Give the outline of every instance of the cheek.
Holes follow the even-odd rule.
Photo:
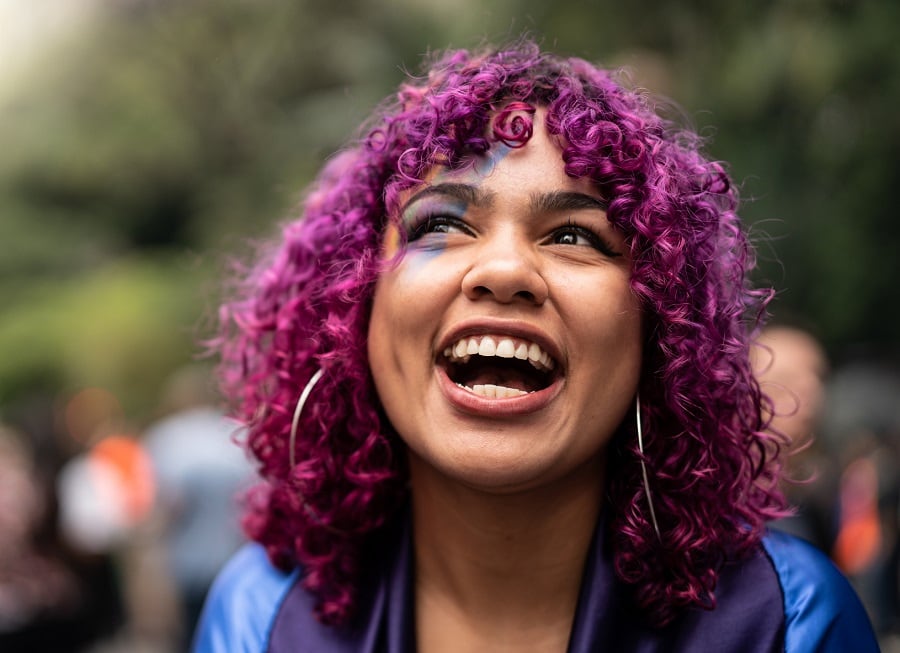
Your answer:
[[[368,353],[373,375],[380,393],[388,380],[403,373],[403,363],[422,347],[423,337],[427,335],[426,326],[435,320],[427,300],[429,295],[424,275],[418,272],[406,256],[403,261],[394,268],[384,273],[376,285],[368,331]]]
[[[421,265],[417,265],[416,259],[405,254],[403,260],[393,268],[385,272],[377,282],[373,298],[372,316],[370,321],[369,332],[370,337],[384,336],[385,330],[399,329],[403,331],[410,329],[417,320],[417,304],[421,305],[426,294],[428,276],[424,272]]]
[[[595,284],[593,293],[581,297],[592,297],[591,301],[574,302],[566,322],[574,337],[573,346],[584,350],[589,364],[585,369],[590,385],[614,395],[623,394],[614,403],[624,405],[630,402],[639,380],[643,353],[643,318],[638,302],[625,279],[615,283]]]
[[[376,286],[375,301],[389,307],[389,312],[399,326],[416,324],[435,319],[434,312],[440,310],[454,292],[461,292],[461,258],[453,253],[456,249],[447,249],[447,234],[432,234],[426,239],[408,245],[397,255],[387,271],[383,273]]]
[[[386,408],[390,406],[393,393],[394,381],[398,364],[392,341],[391,334],[395,331],[393,301],[392,293],[385,286],[387,281],[383,278],[378,281],[374,295],[368,331],[367,347],[370,369],[378,397]]]
[[[422,351],[428,351],[423,326],[427,321],[427,316],[414,299],[422,294],[405,281],[402,270],[397,269],[389,272],[379,280],[374,294],[367,343],[370,368],[377,396],[393,429],[405,439],[405,434],[410,432],[411,408],[410,401],[415,389],[422,387],[423,380],[422,375],[428,371],[421,363],[423,356]]]
[[[588,276],[568,285],[570,324],[579,324],[584,332],[603,341],[610,338],[636,344],[639,350],[643,331],[643,319],[638,299],[631,290],[628,271],[624,270],[616,270],[599,278]]]
[[[378,281],[374,292],[371,315],[369,323],[367,344],[370,362],[377,382],[378,372],[384,369],[390,357],[390,351],[392,344],[391,334],[396,332],[400,325],[400,314],[398,306],[403,304],[402,296],[395,290],[396,284],[394,278],[397,272],[391,271],[382,276]]]

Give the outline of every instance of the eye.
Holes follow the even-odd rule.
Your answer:
[[[471,235],[471,231],[462,219],[453,216],[445,215],[426,215],[421,218],[411,229],[408,236],[408,241],[413,242],[429,234],[441,233],[442,234],[459,233]]]
[[[588,228],[570,221],[569,223],[562,227],[555,229],[548,238],[549,244],[560,245],[590,247],[599,251],[607,256],[614,257],[621,256],[606,239],[599,234]]]
[[[594,244],[592,239],[573,229],[567,228],[568,229],[556,231],[552,237],[555,244],[570,245],[582,245],[593,246]]]

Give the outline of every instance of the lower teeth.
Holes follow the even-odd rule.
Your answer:
[[[477,395],[490,398],[504,398],[522,396],[530,393],[523,390],[490,384],[477,384],[471,387],[461,384],[457,384],[462,388]]]

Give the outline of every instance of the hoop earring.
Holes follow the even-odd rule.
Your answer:
[[[644,459],[644,452],[640,401],[639,392],[636,396],[635,406],[635,410],[637,433],[637,438],[639,449],[641,455],[640,462],[643,479],[643,483],[648,504],[652,523],[657,536],[661,540],[661,535],[656,516],[649,485],[648,473]]]
[[[296,405],[292,421],[289,440],[289,457],[290,467],[292,468],[296,465],[295,454],[295,450],[296,434],[299,421],[302,411],[310,393],[322,376],[323,371],[320,367],[309,380],[301,393]]]

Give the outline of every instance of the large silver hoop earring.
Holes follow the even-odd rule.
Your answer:
[[[636,395],[635,408],[638,446],[641,455],[640,462],[642,473],[644,487],[652,523],[657,536],[661,540],[661,535],[656,516],[649,485],[648,473],[644,459],[644,453],[640,399],[639,393]]]
[[[309,380],[301,393],[296,405],[292,421],[289,440],[289,460],[291,469],[295,466],[295,450],[296,434],[299,421],[302,411],[310,393],[322,376],[323,371],[320,367]]]

